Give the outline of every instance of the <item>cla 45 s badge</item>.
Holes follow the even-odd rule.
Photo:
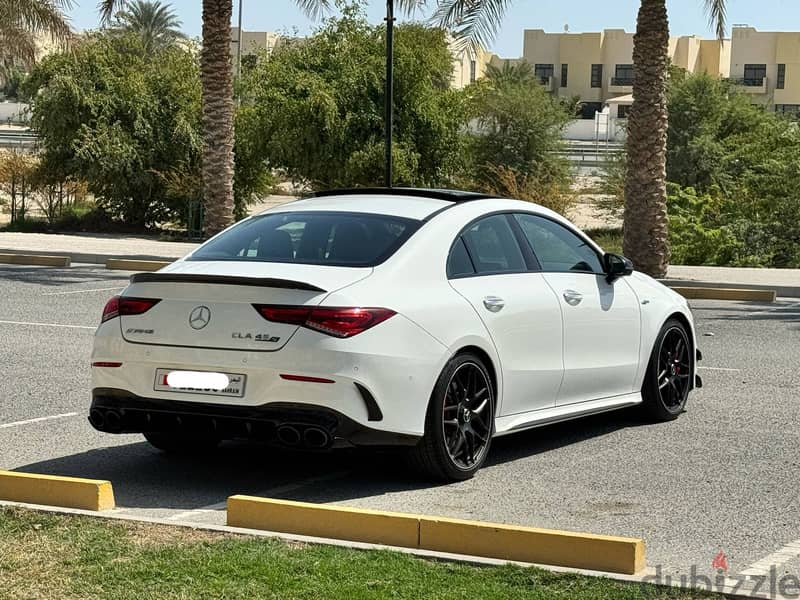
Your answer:
[[[251,340],[265,342],[270,342],[275,343],[279,341],[280,337],[268,334],[262,333],[238,332],[232,332],[232,339]]]

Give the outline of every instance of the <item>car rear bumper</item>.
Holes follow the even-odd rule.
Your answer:
[[[93,398],[88,420],[96,430],[109,433],[137,433],[154,432],[225,439],[248,439],[290,447],[321,450],[337,447],[358,446],[405,446],[417,444],[419,436],[383,431],[365,426],[337,411],[323,407],[292,403],[271,403],[260,406],[244,406],[145,398],[120,389],[108,388],[95,388],[92,393]]]
[[[310,411],[318,410],[341,415],[365,428],[384,431],[389,435],[421,436],[424,432],[424,422],[431,391],[447,357],[446,349],[422,329],[399,315],[353,338],[339,339],[301,328],[281,351],[259,352],[151,345],[126,342],[120,335],[119,325],[113,321],[102,323],[96,334],[92,356],[92,390],[121,390],[133,405],[139,398],[162,402],[180,412],[192,413],[192,406],[218,406],[235,415],[240,410],[262,411],[275,406],[298,405]],[[215,372],[241,375],[245,378],[241,396],[195,393],[168,389],[156,383],[159,373],[172,370]]]

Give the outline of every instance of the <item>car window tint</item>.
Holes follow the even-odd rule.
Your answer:
[[[521,251],[505,215],[499,214],[484,218],[472,224],[462,235],[464,241],[474,262],[477,273],[517,272],[526,270],[526,265]]]
[[[448,277],[455,277],[474,274],[475,269],[462,239],[459,237],[454,244],[449,254],[447,265],[447,273]]]
[[[597,253],[583,239],[556,222],[539,216],[526,214],[516,214],[515,217],[541,265],[542,271],[557,272],[575,271],[600,274],[604,272],[601,261]]]
[[[283,213],[273,213],[252,218],[228,230],[199,248],[188,260],[258,261],[315,264],[325,264],[335,266],[372,266],[385,260],[399,248],[422,223],[415,220],[384,215],[338,212],[299,211]]]

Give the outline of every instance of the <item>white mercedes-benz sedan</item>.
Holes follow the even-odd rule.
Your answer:
[[[455,191],[397,188],[331,191],[286,204],[241,221],[158,272],[133,274],[127,289],[107,302],[96,334],[92,356],[92,401],[89,420],[96,429],[110,433],[142,433],[151,444],[164,451],[194,451],[211,448],[226,439],[252,439],[288,447],[320,450],[352,446],[405,446],[412,464],[438,479],[469,479],[485,462],[493,437],[572,418],[637,405],[653,420],[674,420],[684,409],[690,390],[702,384],[696,374],[697,349],[692,315],[684,298],[646,275],[635,272],[627,258],[605,252],[566,219],[536,204]]]

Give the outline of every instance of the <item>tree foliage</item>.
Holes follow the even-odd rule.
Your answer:
[[[727,84],[706,75],[695,75],[673,81],[670,91],[667,175],[672,184],[669,195],[671,238],[675,260],[684,263],[753,266],[800,266],[800,133],[797,124],[780,115],[750,104],[749,100],[730,89]]]
[[[377,184],[382,181],[383,161],[385,27],[368,25],[360,7],[344,7],[342,18],[327,20],[314,36],[300,42],[280,47],[245,74],[242,89],[247,121],[259,131],[260,154],[268,157],[272,166],[283,170],[293,179],[307,182],[316,187]],[[438,185],[449,180],[456,171],[460,155],[460,127],[463,121],[463,109],[460,93],[450,89],[452,60],[443,31],[416,24],[405,24],[396,28],[394,63],[394,148],[395,183],[399,185]]]
[[[478,188],[495,194],[535,201],[563,213],[570,203],[568,163],[559,153],[563,146],[561,132],[570,117],[563,105],[547,93],[526,62],[519,65],[488,69],[486,77],[468,88],[471,124],[468,142],[470,174]]]
[[[197,169],[200,153],[199,122],[199,79],[196,61],[188,52],[176,47],[156,49],[147,58],[141,39],[136,36],[94,35],[71,53],[51,55],[35,68],[25,86],[33,99],[32,124],[38,131],[43,145],[42,163],[55,175],[71,175],[88,182],[91,191],[110,214],[136,226],[145,227],[168,220],[181,219],[185,209],[185,198],[176,200],[168,195],[162,174],[177,169]]]

